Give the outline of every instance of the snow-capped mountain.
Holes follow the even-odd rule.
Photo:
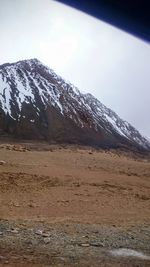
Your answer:
[[[91,94],[83,94],[74,86],[67,82],[46,66],[36,59],[15,62],[11,64],[7,63],[0,66],[0,134],[2,135],[6,133],[17,137],[29,139],[44,139],[50,141],[96,145],[102,147],[115,147],[126,146],[146,149],[150,150],[150,143],[132,126],[127,122],[123,120],[114,112],[105,106]]]

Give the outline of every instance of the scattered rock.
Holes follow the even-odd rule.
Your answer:
[[[25,152],[30,150],[24,146],[18,144],[14,145],[10,144],[3,144],[5,145],[1,145],[0,148],[2,148],[12,151],[14,151]]]
[[[6,163],[6,161],[1,160],[0,163],[0,165],[5,165]]]
[[[3,232],[0,231],[0,235],[3,235]]]
[[[91,245],[88,243],[83,243],[81,244],[80,245],[80,246],[85,247],[89,247]]]
[[[64,262],[65,262],[65,258],[61,257],[58,259],[60,260]]]
[[[20,233],[19,232],[17,228],[13,229],[9,232],[16,234]]]
[[[42,236],[45,237],[49,237],[50,235],[50,233],[48,232],[46,233],[42,233]]]
[[[20,204],[18,203],[13,203],[13,206],[16,207],[20,207]]]
[[[36,207],[37,206],[33,203],[29,203],[29,205],[28,206],[32,208]]]
[[[104,247],[104,244],[99,242],[95,242],[97,241],[93,242],[90,242],[91,247],[92,246],[99,247]]]
[[[36,229],[35,234],[39,235],[43,235],[43,230],[37,230]]]
[[[46,244],[50,243],[51,239],[48,237],[46,238],[44,238],[44,243]]]

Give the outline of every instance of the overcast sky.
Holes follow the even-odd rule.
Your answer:
[[[108,107],[112,109],[122,118],[128,121],[140,131],[144,136],[150,137],[150,45],[141,40],[114,27],[90,16],[52,0],[0,0],[0,64],[8,62],[14,62],[22,59],[37,58],[54,70],[60,75],[71,82],[84,92],[90,92]]]

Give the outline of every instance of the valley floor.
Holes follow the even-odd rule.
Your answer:
[[[132,157],[122,153],[110,151],[97,151],[93,149],[87,148],[69,146],[64,147],[59,145],[33,144],[0,144],[0,151],[0,267],[5,266],[11,267],[54,266],[92,266],[125,267],[150,266],[150,160],[145,158]],[[113,253],[113,249],[131,249],[136,251],[127,251],[133,256],[125,256],[126,252],[124,250],[117,256]],[[143,253],[143,257],[135,253]]]

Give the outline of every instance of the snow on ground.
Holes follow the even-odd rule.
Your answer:
[[[150,260],[150,256],[148,256],[141,252],[136,251],[136,250],[125,248],[118,248],[120,249],[116,249],[110,250],[110,254],[114,256],[123,257],[135,257],[145,260]]]

